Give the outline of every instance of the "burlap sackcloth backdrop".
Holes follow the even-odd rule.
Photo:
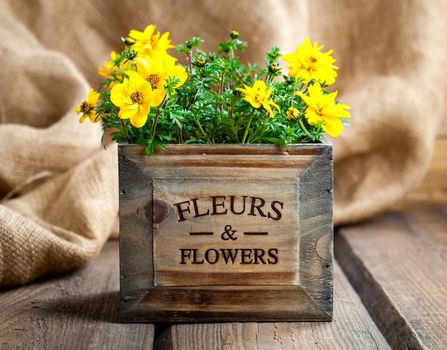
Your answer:
[[[98,254],[105,241],[116,228],[117,195],[116,147],[109,146],[107,152],[100,147],[100,125],[79,125],[73,109],[86,96],[89,86],[98,87],[99,81],[95,69],[106,60],[111,49],[119,49],[118,39],[132,28],[143,29],[146,24],[155,22],[161,31],[170,31],[174,44],[198,34],[206,39],[209,49],[226,36],[226,30],[236,28],[250,44],[245,60],[262,60],[262,53],[276,43],[284,52],[292,51],[305,34],[333,49],[340,69],[336,86],[343,101],[352,106],[352,124],[335,143],[335,224],[355,222],[379,212],[401,197],[422,178],[431,156],[436,131],[445,112],[447,77],[446,2],[418,0],[398,1],[379,0],[287,1],[132,1],[44,1],[13,0],[0,2],[0,195],[3,199],[0,205],[0,286],[24,284],[43,274],[78,267]]]

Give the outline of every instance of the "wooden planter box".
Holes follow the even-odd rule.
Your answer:
[[[147,157],[141,145],[119,145],[120,229],[120,308],[122,321],[129,322],[280,321],[314,320],[323,321],[332,319],[332,254],[333,236],[332,205],[332,145],[325,139],[322,144],[292,145],[287,148],[271,145],[173,145],[151,157]]]

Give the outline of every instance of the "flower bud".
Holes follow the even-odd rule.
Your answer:
[[[128,37],[121,37],[121,42],[126,46],[131,46],[133,45],[135,41],[132,39]]]
[[[273,64],[270,64],[268,68],[270,74],[271,73],[275,73],[279,71],[280,69],[279,64],[275,63],[271,63]]]
[[[193,63],[196,66],[200,68],[204,67],[206,62],[204,58],[202,57],[196,57]]]
[[[239,32],[235,30],[231,30],[233,31],[230,31],[230,35],[231,39],[238,39],[239,37]]]
[[[289,107],[288,112],[287,110],[286,118],[289,120],[295,120],[299,119],[299,111],[298,109],[293,107]]]

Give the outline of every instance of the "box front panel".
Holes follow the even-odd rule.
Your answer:
[[[262,177],[262,173],[254,170],[251,178],[240,178],[204,176],[185,178],[153,178],[153,191],[154,277],[154,286],[257,285],[297,285],[299,281],[299,248],[300,230],[297,218],[299,189],[297,179],[279,176],[275,180]]]

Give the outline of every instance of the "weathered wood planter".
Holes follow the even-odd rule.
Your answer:
[[[163,322],[332,320],[332,146],[326,139],[322,144],[294,145],[284,148],[273,145],[173,145],[151,157],[146,157],[143,146],[131,145],[119,145],[120,221],[121,317],[124,322]]]

